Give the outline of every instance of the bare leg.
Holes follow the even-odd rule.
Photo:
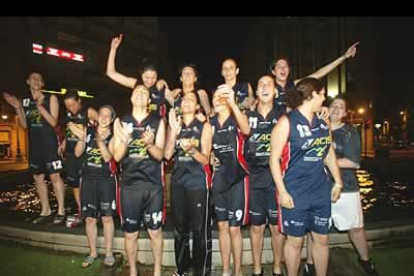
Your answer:
[[[161,228],[160,228],[156,230],[152,230],[148,229],[148,231],[151,241],[151,245],[153,253],[154,261],[154,276],[161,276],[162,253],[163,251],[163,234]]]
[[[316,275],[319,276],[326,276],[327,274],[328,264],[329,254],[328,239],[328,235],[323,235],[312,232],[313,240],[312,254],[315,264]]]
[[[285,237],[279,230],[277,225],[269,225],[270,230],[272,235],[271,237],[274,262],[273,265],[273,272],[276,274],[282,274],[282,265],[283,253],[283,249],[285,238]]]
[[[241,232],[241,227],[239,226],[231,226],[229,229],[231,241],[231,246],[233,258],[234,266],[234,275],[237,276],[242,275],[241,266],[242,262],[243,242]]]
[[[59,173],[54,173],[49,175],[54,189],[55,194],[58,204],[58,212],[56,212],[60,215],[65,215],[64,202],[64,184],[61,178]]]
[[[130,276],[137,276],[136,259],[137,261],[137,240],[139,232],[137,231],[138,232],[128,233],[125,232],[125,241],[124,239],[125,244],[125,248],[129,265],[130,269]]]
[[[297,276],[300,262],[300,258],[303,241],[303,237],[299,237],[287,236],[287,238],[284,250],[284,254],[286,262],[288,273],[289,276]]]
[[[219,234],[219,245],[223,268],[223,273],[227,273],[230,274],[230,266],[231,246],[231,242],[229,229],[229,225],[228,221],[220,221],[218,222]]]
[[[360,259],[364,261],[368,261],[369,259],[368,245],[366,239],[364,228],[355,228],[348,231],[349,237],[356,249],[359,255]]]
[[[51,214],[51,212],[48,195],[48,189],[44,179],[45,179],[45,175],[44,174],[40,174],[38,175],[33,175],[34,180],[36,185],[36,190],[38,195],[40,199],[41,207],[41,211],[40,216],[47,216]]]
[[[113,217],[111,216],[104,216],[100,219],[102,219],[104,236],[106,252],[106,256],[112,256],[113,254],[112,250],[113,246],[114,230],[114,224]]]
[[[88,217],[84,220],[86,221],[85,228],[88,242],[90,249],[90,255],[94,257],[97,257],[98,255],[96,246],[97,242],[97,228],[96,224],[97,220],[96,218]]]
[[[265,229],[265,224],[261,225],[251,225],[250,228],[250,237],[252,250],[252,254],[254,267],[254,274],[260,274],[262,270],[262,266],[261,263],[262,259],[263,241],[263,236]]]

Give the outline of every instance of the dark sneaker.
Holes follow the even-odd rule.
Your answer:
[[[360,263],[364,270],[367,275],[372,276],[378,276],[380,275],[376,269],[374,263],[371,259],[367,261],[364,261],[358,258],[359,263]]]
[[[303,276],[316,276],[316,273],[314,264],[305,263],[303,274]]]
[[[186,276],[186,273],[180,274],[179,275],[178,271],[176,271],[171,275],[174,276]]]

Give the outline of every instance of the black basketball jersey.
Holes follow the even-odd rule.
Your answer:
[[[82,169],[82,175],[83,177],[103,179],[107,178],[111,176],[110,162],[105,162],[101,154],[101,151],[98,146],[96,139],[96,127],[88,126],[87,131],[86,142],[86,146],[84,160],[84,165]],[[113,136],[112,132],[106,139],[105,143],[107,147]]]
[[[126,124],[127,127],[133,129],[132,136],[132,140],[129,144],[125,155],[121,162],[121,184],[125,186],[140,188],[147,188],[153,185],[163,185],[163,166],[162,162],[155,159],[149,154],[142,138],[142,134],[146,131],[153,131],[155,138],[158,131],[161,119],[159,116],[154,113],[150,113],[145,119],[140,122],[136,121],[132,114],[123,117],[122,124]]]
[[[248,116],[249,124],[251,131],[250,135],[247,141],[246,150],[246,159],[250,169],[255,170],[266,168],[268,168],[269,164],[269,158],[271,149],[270,144],[271,133],[279,118],[286,113],[286,110],[280,106],[273,106],[272,110],[268,113],[266,119],[256,110],[252,111],[247,111],[246,114]]]
[[[219,190],[226,190],[232,185],[242,180],[244,176],[248,173],[248,167],[244,157],[244,151],[245,137],[240,132],[235,119],[231,114],[223,124],[220,124],[218,120],[218,114],[212,117],[210,122],[213,128],[213,150],[215,157],[219,159],[220,163],[219,167],[215,169],[215,173],[218,171],[224,174],[226,179],[225,183],[222,181],[218,182],[224,187],[214,187]],[[217,183],[213,183],[215,186]]]
[[[247,82],[237,82],[232,88],[235,94],[237,104],[240,109],[244,109],[242,105],[243,101],[249,96],[249,91],[248,87],[249,87]]]
[[[66,121],[67,123],[71,122],[79,127],[82,127],[87,126],[88,122],[88,109],[86,109],[82,108],[78,114],[74,115],[70,112],[68,110],[66,116]],[[71,130],[67,127],[65,136],[66,138],[66,152],[74,154],[74,150],[78,141],[79,140],[77,136],[73,134]]]
[[[53,149],[57,146],[58,142],[57,135],[54,129],[42,116],[37,108],[37,102],[31,97],[22,99],[22,104],[26,118],[27,127],[29,135],[29,148],[43,146],[47,151],[48,148]],[[42,104],[49,113],[50,111],[50,95],[44,94],[44,99]]]
[[[157,90],[156,86],[151,86],[153,87],[149,88],[150,96],[151,101],[149,107],[150,112],[154,112],[156,114],[161,117],[165,117],[166,115],[166,107],[165,92],[165,88],[161,90]]]
[[[176,140],[174,159],[174,171],[172,177],[174,183],[179,183],[189,188],[205,188],[209,188],[210,183],[209,178],[211,178],[210,167],[209,165],[203,165],[194,159],[190,153],[186,152],[181,148],[180,143],[181,139],[194,139],[196,144],[195,149],[201,152],[201,142],[204,124],[195,118],[191,123],[187,125],[183,124],[182,128]]]

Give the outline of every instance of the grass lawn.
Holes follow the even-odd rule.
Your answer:
[[[8,242],[0,241],[0,275],[5,276],[13,276],[17,275],[22,276],[64,276],[77,275],[75,276],[91,275],[95,276],[99,274],[101,260],[96,260],[93,265],[86,269],[82,269],[82,263],[85,256],[73,253],[69,253],[31,247]]]

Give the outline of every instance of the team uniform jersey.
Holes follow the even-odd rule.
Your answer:
[[[125,155],[121,162],[121,189],[120,193],[121,213],[124,231],[129,232],[139,231],[142,221],[147,228],[155,230],[161,227],[165,219],[164,188],[164,165],[162,161],[158,161],[150,155],[142,139],[142,134],[146,131],[152,131],[156,137],[162,119],[154,113],[151,113],[139,123],[132,115],[125,116],[122,120],[122,124],[133,130],[132,135],[132,140],[129,144]]]
[[[232,88],[233,91],[235,92],[236,102],[239,108],[243,110],[243,109],[247,109],[242,104],[249,96],[249,84],[246,82],[237,82]]]
[[[153,87],[149,88],[150,96],[151,101],[149,107],[150,112],[152,112],[161,117],[165,117],[166,115],[166,105],[165,92],[165,88],[161,90],[157,90],[156,86],[151,86]]]
[[[193,139],[196,143],[196,150],[201,151],[201,139],[204,127],[205,124],[196,119],[195,119],[188,125],[183,125],[176,141],[174,159],[174,169],[171,181],[177,185],[181,185],[189,189],[209,189],[211,184],[211,171],[209,165],[202,165],[197,161],[187,152],[186,152],[181,148],[180,143],[181,139]]]
[[[91,126],[87,128],[87,132],[83,166],[82,170],[81,193],[81,208],[83,216],[96,218],[100,216],[112,216],[115,212],[116,208],[116,204],[115,200],[116,196],[116,181],[115,177],[116,171],[114,161],[105,162],[101,154],[101,151],[96,140],[96,128]],[[104,142],[107,148],[113,135],[111,133]]]
[[[284,182],[287,190],[294,202],[295,207],[292,209],[281,208],[280,225],[284,233],[294,236],[302,236],[309,230],[321,234],[327,234],[329,229],[329,221],[331,214],[331,191],[332,183],[325,169],[324,160],[328,153],[330,148],[331,142],[329,131],[329,126],[322,120],[314,116],[311,123],[297,109],[287,114],[290,128],[288,140],[283,152],[282,161],[282,169]]]
[[[132,140],[129,144],[125,155],[121,162],[121,178],[122,186],[134,188],[142,188],[154,185],[159,186],[163,186],[162,175],[162,168],[163,170],[162,162],[155,160],[148,152],[146,146],[143,141],[142,136],[145,131],[152,131],[156,137],[161,119],[158,115],[151,113],[141,122],[137,122],[131,115],[125,116],[122,120],[122,124],[126,124],[128,128],[133,128]]]
[[[65,135],[66,141],[66,157],[65,164],[66,178],[68,183],[73,187],[78,187],[80,182],[80,178],[83,161],[83,156],[77,158],[74,153],[76,145],[79,140],[77,136],[73,134],[71,130],[67,126]],[[74,115],[68,111],[66,115],[66,122],[68,123],[70,122],[81,128],[82,128],[88,125],[88,109],[82,109],[78,114]]]
[[[278,97],[274,99],[274,105],[286,105],[286,96],[289,92],[294,90],[295,88],[295,84],[293,80],[288,80],[285,86],[286,87],[283,87],[280,85],[276,83],[276,88],[278,92]]]
[[[27,127],[29,135],[29,157],[30,167],[33,174],[56,173],[60,172],[63,168],[62,161],[58,154],[58,137],[54,129],[42,116],[37,108],[37,101],[30,97],[22,99],[22,104],[26,119]],[[50,96],[46,94],[42,104],[49,113],[50,111]]]
[[[203,165],[194,159],[192,155],[182,149],[179,142],[183,139],[193,139],[196,145],[195,149],[200,152],[202,151],[201,144],[203,131],[205,124],[195,118],[192,122],[187,125],[183,124],[180,132],[176,140],[174,159],[174,170],[171,179],[171,202],[174,224],[174,233],[175,241],[174,245],[177,270],[179,275],[184,275],[192,265],[194,271],[194,275],[209,275],[211,268],[212,245],[211,242],[211,217],[210,213],[211,207],[210,191],[211,181],[211,171],[209,165]],[[192,232],[193,242],[192,259],[190,259],[190,249],[189,244],[190,228]]]
[[[272,110],[269,112],[265,119],[257,110],[245,112],[248,117],[251,132],[246,144],[245,156],[250,169],[249,182],[250,191],[249,200],[249,219],[251,224],[257,225],[261,225],[267,222],[273,225],[277,225],[277,213],[276,188],[269,168],[270,144],[271,133],[279,118],[286,113],[285,108],[278,106],[273,106]]]
[[[220,162],[219,166],[215,167],[213,177],[213,199],[215,207],[216,216],[219,221],[228,220],[231,226],[240,226],[248,222],[248,180],[247,176],[248,172],[248,167],[243,155],[244,149],[245,138],[240,132],[236,121],[233,116],[229,116],[223,124],[220,124],[217,115],[212,117],[211,122],[213,130],[213,149],[214,155]]]
[[[274,185],[272,176],[270,173],[269,163],[270,149],[271,151],[270,144],[271,133],[279,118],[286,113],[285,108],[278,106],[274,106],[265,119],[258,111],[247,111],[246,114],[248,116],[249,124],[251,131],[249,138],[247,140],[245,153],[247,164],[248,162],[250,173],[250,185],[251,189],[258,189],[267,188]]]

